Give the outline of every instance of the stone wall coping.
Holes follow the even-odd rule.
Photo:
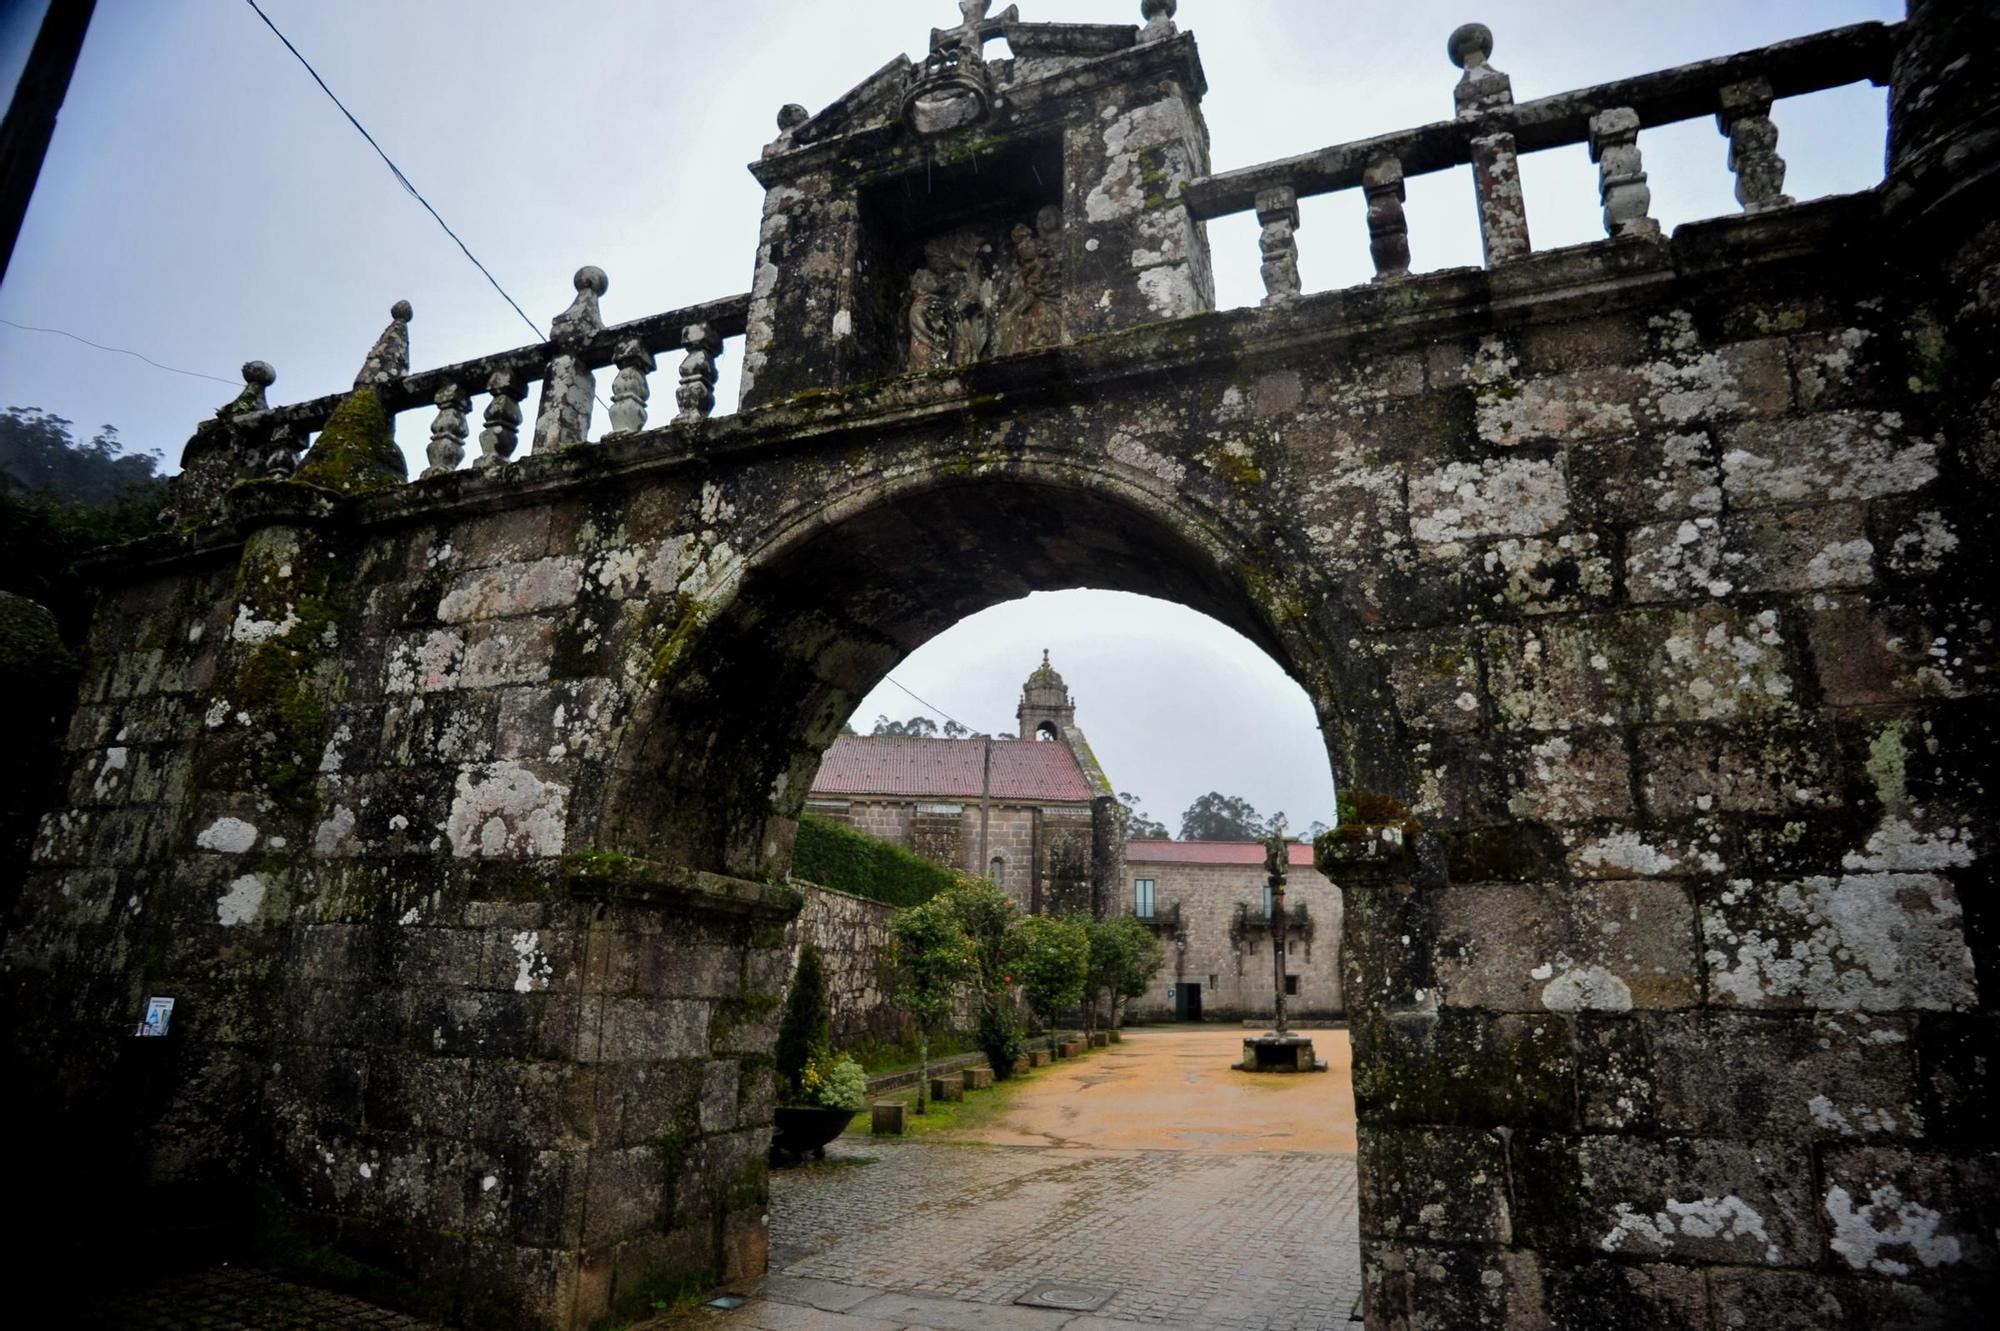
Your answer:
[[[672,907],[692,913],[783,920],[797,916],[806,898],[794,887],[752,881],[636,857],[593,853],[567,856],[563,859],[563,878],[573,898]]]
[[[900,914],[903,908],[873,898],[793,877],[788,881],[791,887],[803,893],[807,892],[842,898],[880,909],[893,915]]]
[[[917,1084],[920,1070],[912,1068],[868,1079],[867,1090],[871,1096]],[[932,1076],[949,1075],[987,1061],[984,1052],[974,1052],[933,1060],[928,1067]]]
[[[1659,304],[1663,289],[1680,282],[1743,284],[1754,267],[1842,261],[1843,255],[1868,253],[1881,216],[1881,186],[1780,209],[1684,224],[1670,238],[1597,242],[1534,254],[1493,268],[1451,269],[1305,296],[1281,306],[1206,312],[1091,336],[1069,344],[932,374],[878,381],[844,390],[815,390],[693,426],[667,426],[336,501],[339,519],[363,526],[409,524],[516,509],[643,477],[706,471],[722,460],[741,462],[829,444],[851,447],[965,417],[1042,405],[1103,402],[1120,383],[1182,377],[1213,367],[1240,374],[1363,343],[1373,355],[1428,346],[1444,338]],[[135,577],[240,550],[248,518],[112,547],[83,562],[88,573],[104,582]]]

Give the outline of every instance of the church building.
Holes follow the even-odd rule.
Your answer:
[[[1047,653],[1022,687],[1016,739],[841,736],[825,753],[808,798],[807,811],[915,852],[945,867],[996,880],[1027,912],[1102,913],[1123,893],[1123,814],[1114,792],[1075,721],[1075,701]]]

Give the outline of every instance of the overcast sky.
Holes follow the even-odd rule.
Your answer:
[[[261,0],[266,10],[528,313],[543,325],[569,302],[573,269],[594,262],[611,275],[604,316],[615,322],[748,289],[761,193],[744,168],[773,135],[776,108],[794,100],[817,110],[899,52],[920,52],[930,28],[958,22],[953,0],[563,0]],[[101,0],[0,299],[0,319],[57,328],[227,380],[251,357],[276,365],[278,402],[346,388],[396,298],[413,301],[412,358],[425,367],[535,341],[241,0]],[[1475,17],[1496,30],[1495,58],[1522,100],[1854,22],[1902,17],[1898,0],[1182,0],[1178,22],[1201,41],[1216,169],[1229,169],[1450,116],[1455,77],[1443,47],[1455,25]],[[1171,825],[1195,795],[1217,788],[1304,823],[1332,808],[1326,761],[1306,698],[1258,650],[1219,625],[1158,601],[1078,591],[995,608],[934,640],[897,670],[896,679],[978,729],[1009,730],[1019,685],[1047,645],[1081,701],[1079,717],[1113,780]],[[232,396],[231,388],[0,324],[0,405],[38,406],[175,458],[194,424]],[[1802,198],[1868,187],[1881,178],[1884,94],[1863,86],[1779,104],[1790,192]],[[1708,121],[1642,135],[1657,216],[1669,225],[1734,210],[1724,144]],[[1523,169],[1533,238],[1540,249],[1600,238],[1594,171],[1582,146],[1529,157]],[[1417,270],[1479,262],[1467,174],[1456,172],[1411,181],[1409,215]],[[1300,239],[1307,290],[1359,283],[1371,274],[1358,195],[1306,201]],[[1254,220],[1240,217],[1210,227],[1222,305],[1250,304],[1259,296]],[[1027,21],[1137,22],[1138,0],[1021,0]],[[857,723],[920,710],[886,683],[857,713]],[[415,472],[429,413],[405,413],[398,426]],[[724,405],[734,404],[734,345],[724,363]]]

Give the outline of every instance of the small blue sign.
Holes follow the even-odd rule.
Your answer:
[[[168,1033],[171,1016],[175,1001],[173,997],[155,996],[149,998],[144,1018],[135,1034],[142,1038],[152,1038],[165,1037]]]

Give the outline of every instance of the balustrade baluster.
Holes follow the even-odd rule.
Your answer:
[[[1757,212],[1791,204],[1794,200],[1783,192],[1787,166],[1776,150],[1780,132],[1770,116],[1775,94],[1768,80],[1756,79],[1724,87],[1719,94],[1718,130],[1730,140],[1728,163],[1736,178],[1735,196],[1745,212]]]
[[[1256,216],[1262,227],[1260,246],[1263,257],[1261,271],[1266,290],[1264,305],[1282,304],[1298,298],[1301,292],[1296,235],[1300,219],[1296,190],[1288,184],[1259,191],[1256,201]]]
[[[723,340],[709,324],[694,324],[683,329],[682,342],[685,355],[680,367],[676,399],[680,409],[675,419],[676,424],[696,423],[707,418],[714,408],[714,389],[719,376],[715,360]]]
[[[480,455],[472,464],[480,469],[507,462],[515,450],[523,414],[520,403],[523,393],[522,387],[511,371],[497,369],[489,378],[487,386],[491,399],[484,414],[484,426],[480,435]]]
[[[1470,141],[1483,250],[1488,266],[1532,252],[1520,179],[1517,141],[1511,132],[1476,133]],[[1448,42],[1449,58],[1464,71],[1453,95],[1460,120],[1479,120],[1490,111],[1514,104],[1510,77],[1489,65],[1494,36],[1484,24],[1472,23],[1455,30]]]
[[[648,376],[656,367],[655,357],[637,339],[631,339],[621,344],[616,355],[617,372],[612,383],[610,413],[613,434],[635,433],[645,428],[650,390]]]
[[[604,328],[598,300],[608,289],[608,276],[594,265],[577,270],[572,282],[577,294],[570,306],[551,323],[551,339],[558,349],[544,376],[540,406],[534,426],[533,451],[539,453],[587,440],[595,394],[595,376],[583,361],[581,353]]]
[[[1408,275],[1411,259],[1404,203],[1406,196],[1405,178],[1401,161],[1393,157],[1383,157],[1372,162],[1363,173],[1363,190],[1367,203],[1367,219],[1371,252],[1379,280]]]
[[[1641,123],[1637,110],[1619,106],[1591,116],[1589,123],[1589,153],[1598,166],[1605,232],[1612,238],[1655,237],[1660,234],[1660,224],[1649,216],[1651,195],[1637,139]]]
[[[470,402],[469,396],[454,382],[439,389],[434,398],[437,414],[432,424],[427,454],[430,464],[422,474],[422,479],[451,474],[457,470],[464,457],[469,428],[467,418]]]

